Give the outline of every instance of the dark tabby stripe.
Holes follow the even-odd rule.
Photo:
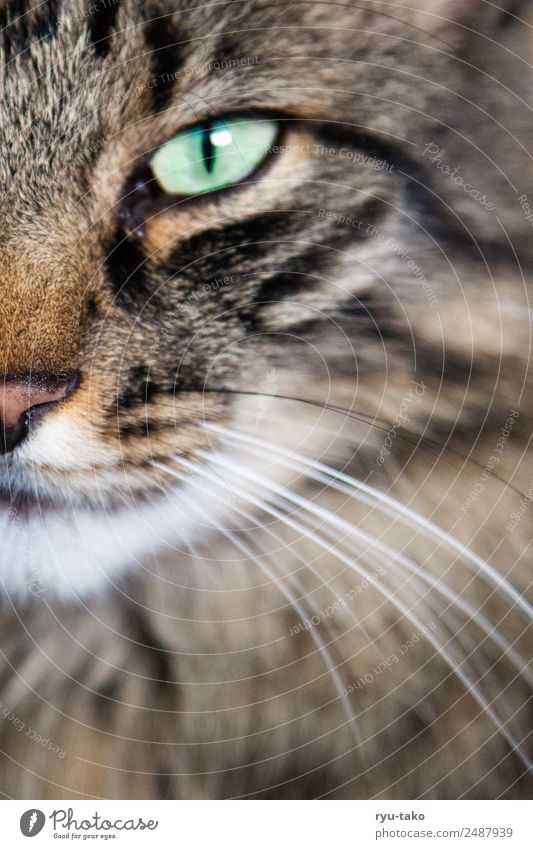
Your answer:
[[[145,298],[148,291],[144,269],[145,257],[138,242],[134,239],[128,239],[123,229],[118,226],[113,242],[114,246],[110,245],[105,254],[106,258],[105,265],[111,287],[114,295],[128,302],[133,298],[141,296]]]
[[[131,367],[126,374],[122,374],[120,380],[121,388],[117,398],[117,404],[120,409],[128,409],[139,404],[149,403],[153,396],[162,390],[149,376],[149,368],[145,365]]]
[[[111,37],[115,28],[118,14],[122,0],[99,0],[92,15],[89,19],[89,39],[99,57],[104,58],[109,54],[111,43]]]
[[[147,48],[150,53],[150,58],[152,73],[152,81],[151,90],[155,108],[159,110],[165,108],[170,99],[175,78],[181,63],[181,48],[183,44],[183,38],[180,34],[172,16],[168,15],[148,21],[144,29],[144,35]]]
[[[8,0],[0,5],[0,29],[6,29],[5,38],[6,50],[9,60],[27,50],[31,44],[41,40],[53,38],[57,33],[62,0],[47,0],[33,7],[27,0]]]

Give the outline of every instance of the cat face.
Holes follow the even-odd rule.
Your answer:
[[[139,549],[131,525],[132,503],[153,529],[156,515],[185,533],[187,500],[176,474],[187,477],[196,452],[216,448],[216,439],[203,423],[229,424],[238,418],[264,434],[276,429],[322,453],[331,442],[299,408],[265,406],[273,395],[351,406],[358,392],[371,416],[377,413],[391,383],[383,380],[385,360],[405,379],[412,377],[412,337],[419,335],[432,369],[438,372],[443,333],[449,340],[459,373],[470,333],[458,310],[457,272],[474,261],[459,252],[453,269],[442,240],[473,229],[477,238],[504,241],[491,209],[491,186],[483,179],[483,198],[475,195],[477,163],[469,169],[468,192],[440,168],[433,148],[437,124],[439,142],[464,174],[473,143],[457,142],[457,128],[447,136],[445,116],[458,102],[450,91],[466,83],[464,22],[479,11],[476,3],[401,4],[393,17],[384,9],[337,9],[335,28],[328,28],[329,6],[318,3],[277,6],[260,2],[197,8],[193,4],[107,0],[92,4],[56,2],[1,4],[2,46],[0,264],[0,355],[6,395],[16,391],[24,434],[1,459],[0,476],[4,506],[16,512],[4,529],[20,559],[20,527],[29,527],[38,549],[38,567],[55,573],[59,537],[85,575],[107,558],[113,534],[130,539],[131,549],[112,556],[118,566]],[[201,149],[216,129],[269,128],[244,170],[221,171],[221,187],[181,190],[159,178],[154,164],[174,142],[182,159],[188,133],[201,135],[195,166],[206,180],[213,154]],[[91,549],[96,510],[104,510],[113,528]],[[492,191],[499,200],[500,220],[507,221],[506,187],[495,176]],[[161,506],[173,507],[173,498],[181,498],[184,520],[172,521]],[[500,21],[493,11],[487,17],[487,32]]]

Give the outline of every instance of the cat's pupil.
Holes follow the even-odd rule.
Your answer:
[[[210,122],[206,124],[206,125],[202,133],[202,152],[204,167],[210,175],[213,171],[216,163],[216,149],[212,142],[211,135],[212,137],[212,123]]]

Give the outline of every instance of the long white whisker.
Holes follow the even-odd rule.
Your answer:
[[[446,616],[445,624],[449,634],[453,635],[453,639],[457,641],[462,651],[474,656],[472,661],[479,681],[492,670],[486,668],[482,671],[476,655],[473,654],[478,647],[473,638],[468,639],[468,635],[462,636],[462,632],[465,626],[451,610],[443,611],[439,610],[438,606],[433,598],[432,594],[426,593],[427,599],[424,595],[424,600],[433,616],[442,622],[444,613]],[[232,509],[241,517],[248,521],[253,521],[255,517],[247,511],[232,505]],[[425,585],[419,578],[423,576],[415,575],[414,577],[417,582],[429,587],[430,591],[433,588],[431,576],[427,576]],[[357,621],[352,609],[348,608],[349,615],[363,631],[367,637],[363,622]],[[281,542],[281,538],[268,527],[262,529],[279,542]],[[365,649],[363,648],[349,657],[345,658],[344,662],[349,664],[353,659]],[[396,567],[395,561],[385,561],[382,556],[380,559],[390,567]],[[327,618],[323,623],[331,636],[334,630],[328,626]],[[300,562],[305,562],[298,552],[294,551],[293,553]],[[301,595],[303,594],[293,576],[290,577]],[[247,538],[251,538],[253,534],[249,531],[241,531]],[[517,664],[519,671],[523,671],[523,663]],[[312,569],[313,574],[317,575],[316,570]],[[396,721],[400,720],[402,716],[398,716]],[[490,628],[486,631],[490,636]],[[310,611],[314,612],[312,606]],[[309,563],[307,568],[311,568]],[[386,698],[385,695],[380,698]],[[448,637],[447,642],[451,639]],[[367,738],[364,742],[368,742]]]
[[[456,617],[448,613],[448,618],[452,620],[448,630],[459,643],[462,650],[471,653],[477,648],[475,641],[471,640],[467,641],[460,635],[465,626]],[[257,518],[247,511],[232,504],[231,509],[246,521],[254,522]],[[425,601],[430,610],[433,615],[442,621],[443,612],[439,610],[431,595]],[[371,641],[362,622],[357,620],[352,610],[348,608],[349,615],[356,623],[356,627],[360,627],[367,638],[369,642]],[[299,561],[303,563],[322,581],[322,577],[302,558],[296,550],[292,553]],[[281,538],[269,527],[265,526],[262,530],[278,542],[282,542]],[[291,581],[303,598],[303,590],[298,586],[298,582],[292,574]],[[480,679],[484,676],[479,667],[476,656],[474,659],[474,666]],[[329,626],[327,618],[322,624],[331,636],[333,636],[333,629]],[[344,659],[344,663],[348,663],[364,650],[364,648],[349,657]],[[241,533],[249,539],[252,537],[251,531],[242,530]],[[430,589],[432,589],[431,576],[427,580]],[[394,561],[387,561],[388,566],[395,566]],[[312,612],[317,613],[317,608],[310,605]],[[419,579],[420,576],[415,575],[415,579],[422,583]],[[332,638],[331,643],[336,641]],[[398,717],[396,721],[402,718]]]
[[[380,541],[331,513],[320,508],[315,509],[315,504],[274,483],[264,476],[244,468],[241,473],[249,479],[255,481],[257,485],[275,492],[310,513],[326,519],[324,526],[326,533],[331,533],[331,526],[335,526],[344,532],[345,536],[349,539],[350,535],[366,542],[369,547],[375,547],[382,550],[390,560],[389,565],[394,565],[399,562],[415,575],[419,575],[419,570],[415,564],[403,555],[394,551]],[[492,633],[494,630],[486,620],[487,633],[495,642],[499,642],[503,650],[508,652],[521,676],[526,680],[532,680],[527,671],[527,663],[512,648],[508,642],[502,637]],[[450,590],[441,585],[439,589],[443,595],[447,595],[454,603],[456,598]],[[225,462],[216,457],[215,462]],[[467,603],[458,602],[457,607]],[[438,579],[435,579],[435,585],[438,585]],[[430,589],[433,583],[430,579]],[[200,457],[204,452],[199,452]],[[464,657],[463,662],[468,659]]]
[[[298,532],[303,534],[359,574],[380,592],[394,606],[423,634],[450,669],[460,680],[524,764],[529,769],[533,769],[533,764],[527,754],[480,692],[478,687],[454,660],[426,626],[392,593],[380,584],[372,574],[349,558],[343,553],[316,534],[289,517],[283,515],[280,511],[245,493],[244,497],[261,509],[281,520]],[[219,479],[205,470],[179,456],[179,461],[192,471],[218,483]],[[209,456],[211,462],[215,461],[233,476],[235,476],[235,469],[231,464],[219,457]],[[330,522],[334,517],[315,505],[313,509],[323,518]],[[309,509],[308,505],[302,500],[303,509]],[[291,498],[297,503],[297,496],[291,494]],[[239,473],[244,474],[248,470],[240,469]],[[240,489],[232,485],[237,493]],[[239,494],[243,495],[242,489]]]
[[[273,492],[281,494],[281,498],[277,501],[277,506],[283,509],[290,509],[290,502],[297,505],[313,515],[326,516],[327,520],[324,524],[324,532],[331,534],[332,525],[344,531],[345,536],[342,541],[344,545],[345,538],[349,539],[350,535],[360,539],[370,547],[375,547],[386,555],[386,561],[389,567],[395,567],[398,562],[403,565],[414,575],[418,577],[419,571],[416,565],[407,558],[391,549],[380,541],[362,531],[327,511],[314,509],[314,503],[294,494],[285,488],[273,483],[263,476],[246,469],[241,472],[246,477],[256,482],[256,484]],[[524,677],[524,671],[526,666],[525,662],[500,635],[500,641],[496,636],[491,634],[492,630],[489,623],[487,623],[487,634],[492,636],[495,641],[503,642],[503,648],[508,650],[515,661],[515,665],[520,674]],[[470,659],[468,655],[461,660],[463,664]],[[454,597],[448,588],[447,593],[454,602]],[[445,595],[447,591],[441,585],[440,590]],[[429,584],[429,589],[433,588],[431,578]],[[290,501],[287,508],[287,497]],[[455,640],[458,634],[453,634]],[[285,503],[282,502],[285,495]],[[456,606],[460,607],[461,603]],[[490,672],[490,668],[486,673]]]
[[[379,503],[385,513],[395,518],[402,515],[410,526],[419,528],[421,533],[426,537],[435,536],[458,553],[462,557],[476,567],[495,586],[505,592],[528,617],[531,622],[533,618],[533,606],[520,594],[516,588],[493,567],[468,547],[427,519],[380,490],[345,474],[316,460],[311,460],[296,452],[287,450],[265,440],[242,434],[220,425],[205,422],[204,427],[241,445],[246,444],[260,446],[301,465],[301,471],[305,470],[310,477],[320,480],[338,490],[348,494],[354,490],[371,499],[371,503]]]
[[[310,562],[306,561],[297,551],[291,551],[292,556],[310,571],[320,582],[321,586],[329,585],[333,579],[326,579],[321,575],[317,571]],[[232,505],[232,510],[247,521],[255,521],[255,516],[242,508]],[[366,630],[363,623],[355,617],[354,613],[350,609],[349,613],[356,626],[361,629],[366,639],[370,642],[370,636]],[[291,573],[290,578],[302,598],[308,597],[295,575]],[[278,544],[283,544],[282,538],[269,527],[266,526],[261,529],[274,539]],[[252,535],[251,531],[243,529],[241,532],[246,538],[251,539]],[[333,630],[326,619],[322,625],[333,635]],[[318,610],[315,605],[310,605],[312,612],[318,614]],[[266,557],[263,553],[262,558]]]
[[[440,578],[430,575],[420,564],[416,564],[405,555],[391,548],[378,538],[371,536],[357,527],[344,522],[344,527],[347,532],[348,544],[350,536],[361,540],[370,548],[378,550],[389,566],[401,565],[414,575],[420,577],[427,585],[430,590],[436,590],[454,606],[458,608],[470,618],[490,640],[494,642],[509,659],[526,682],[533,688],[533,674],[529,670],[529,665],[503,636],[496,627],[489,622],[482,614],[466,601],[452,591],[450,587]],[[269,454],[262,449],[254,449],[253,453],[268,460]],[[331,535],[330,524],[324,527],[325,532]],[[349,549],[354,553],[354,547],[348,545]],[[267,479],[263,478],[263,485]],[[359,555],[362,551],[356,550]]]
[[[226,489],[228,489],[234,493],[232,494],[238,494],[234,486],[233,489],[224,478],[217,474],[215,477],[207,475],[208,479],[217,484],[223,483]],[[241,491],[241,495],[248,502],[253,504],[254,500],[250,498],[249,493],[242,494]],[[197,467],[191,467],[190,470],[193,471],[198,471]],[[176,477],[182,478],[182,475],[176,475]],[[260,507],[264,507],[264,505],[259,504]],[[181,463],[181,458],[177,458],[178,459]],[[213,494],[211,489],[209,493]],[[284,520],[285,516],[280,518]],[[256,500],[255,502],[257,505],[258,503]]]
[[[262,570],[272,583],[274,583],[289,603],[296,611],[301,620],[305,622],[310,619],[300,602],[265,562],[261,556],[255,555],[253,551],[234,534],[215,521],[208,513],[196,503],[191,507],[201,516],[215,527],[217,531],[227,539],[247,557],[259,565]],[[315,627],[309,627],[309,632],[324,662],[327,674],[331,677],[350,724],[357,735],[357,729],[356,724],[357,716],[349,699],[344,686],[329,650]],[[184,476],[153,460],[153,465],[183,481]],[[220,484],[220,480],[213,475],[209,475],[210,480]],[[189,467],[189,462],[180,457],[180,462]],[[359,740],[356,735],[357,745],[359,745]],[[196,481],[188,481],[194,485]],[[197,468],[191,463],[190,467]]]

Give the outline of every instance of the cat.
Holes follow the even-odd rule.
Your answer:
[[[532,262],[531,37],[527,3],[456,0],[273,3],[255,0],[204,5],[181,0],[1,0],[0,5],[2,96],[0,102],[1,436],[0,788],[5,798],[410,798],[528,798],[531,793],[531,507],[533,475],[529,292]]]

